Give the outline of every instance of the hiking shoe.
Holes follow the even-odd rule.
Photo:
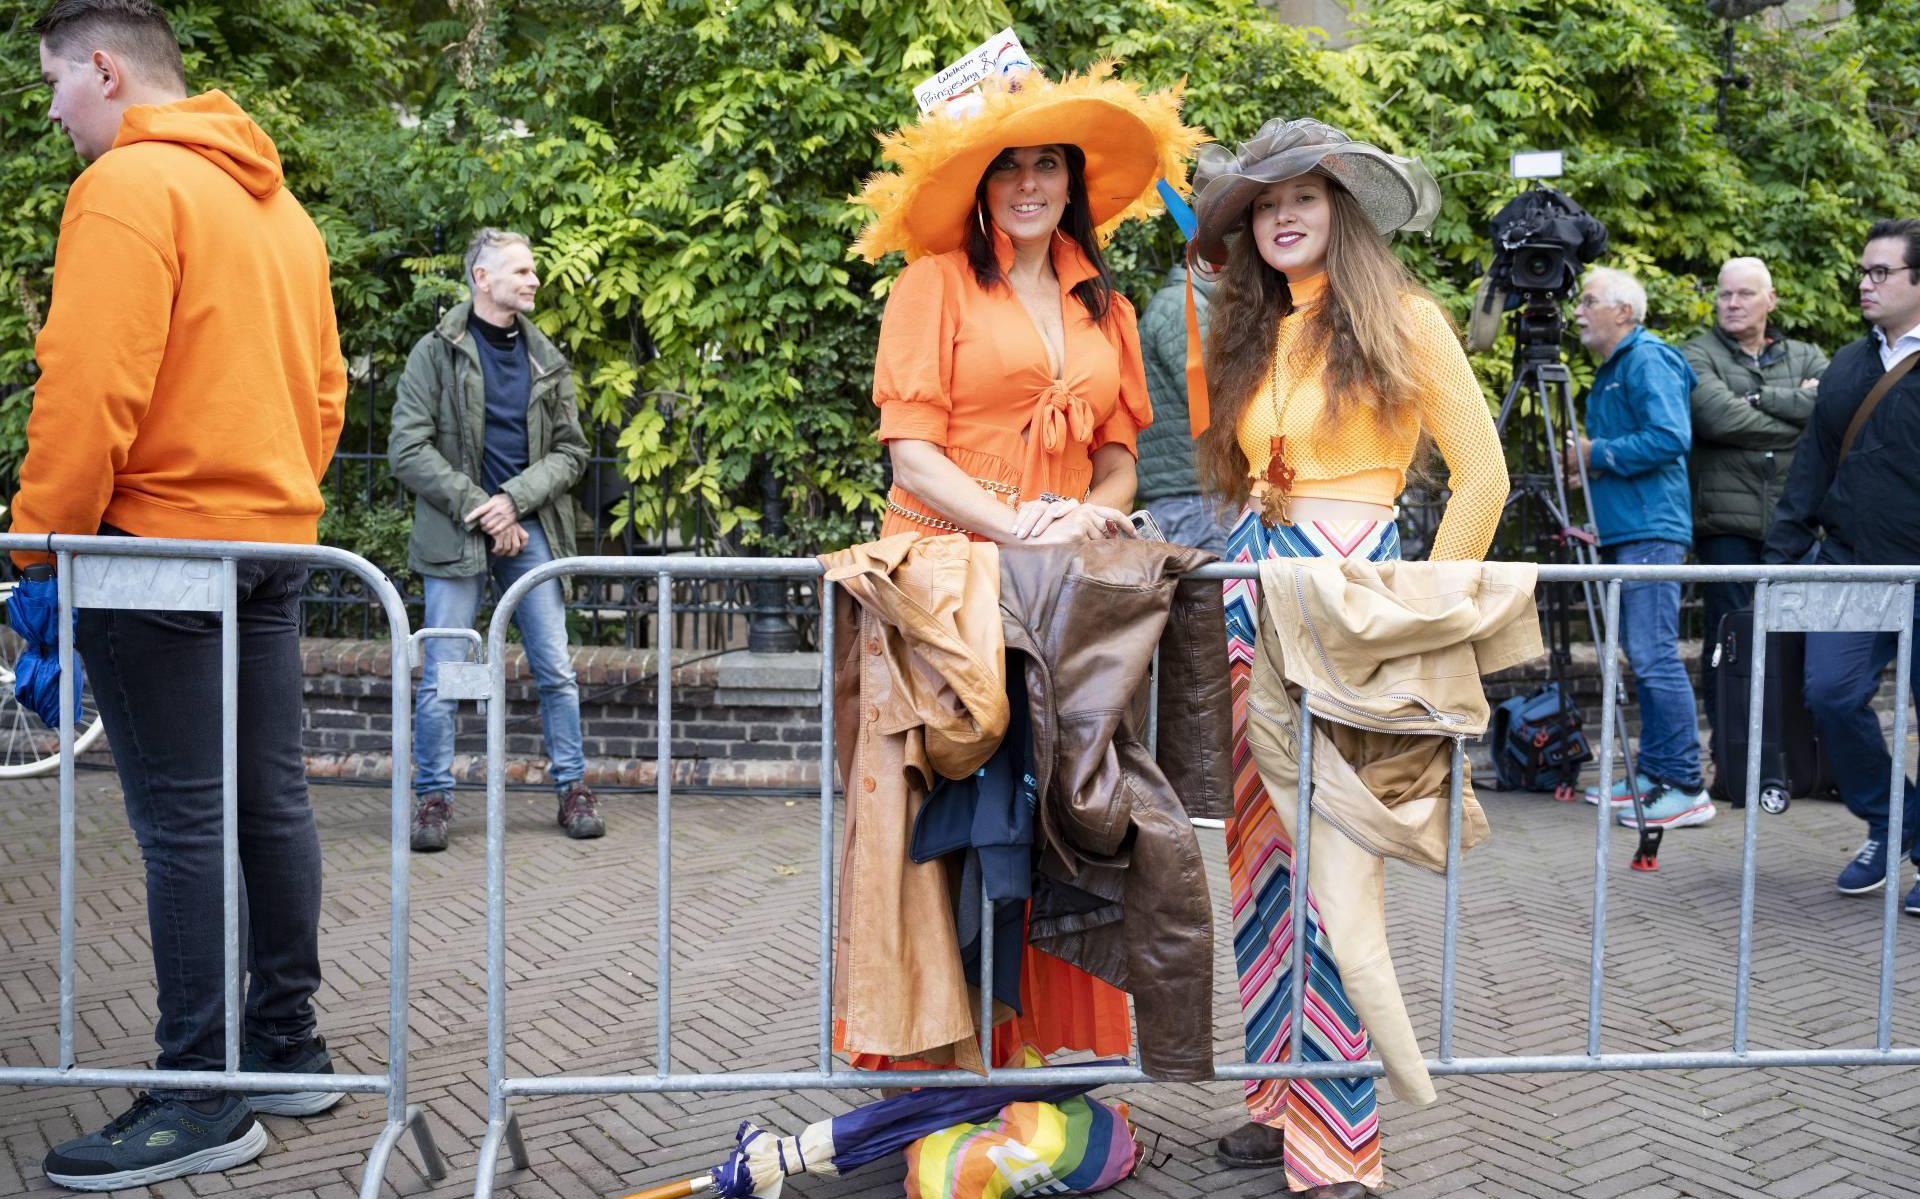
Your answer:
[[[67,1142],[53,1149],[44,1160],[43,1170],[50,1183],[78,1191],[112,1191],[146,1186],[185,1175],[221,1172],[251,1162],[264,1151],[269,1141],[265,1130],[255,1119],[245,1099],[226,1093],[208,1101],[163,1100],[143,1091],[130,1109],[96,1132]]]
[[[597,809],[597,798],[583,781],[576,781],[559,797],[557,821],[570,839],[594,839],[604,836],[605,824]]]
[[[1716,814],[1716,808],[1703,789],[1690,791],[1662,784],[1654,784],[1642,799],[1646,827],[1667,829],[1703,825],[1711,821]],[[1639,824],[1630,800],[1625,806],[1617,807],[1617,822],[1626,827],[1637,828]]]
[[[1281,1128],[1249,1121],[1220,1138],[1216,1143],[1216,1158],[1230,1166],[1245,1168],[1268,1168],[1282,1166],[1285,1160],[1283,1132]]]
[[[1880,839],[1868,838],[1854,858],[1841,872],[1835,883],[1841,894],[1858,895],[1879,892],[1886,884],[1886,842]]]
[[[1625,806],[1630,807],[1634,797],[1629,788],[1626,778],[1616,779],[1610,790],[1610,802],[1615,809]],[[1655,784],[1643,774],[1636,772],[1635,780],[1639,797],[1644,800],[1655,788]],[[1587,787],[1583,794],[1586,803],[1597,806],[1600,801],[1600,789],[1596,787]]]
[[[411,849],[416,852],[437,852],[446,849],[452,806],[450,793],[438,791],[415,797],[410,838]]]
[[[303,1074],[333,1074],[334,1070],[323,1036],[315,1035],[302,1045],[280,1054],[269,1054],[249,1040],[243,1048],[239,1069],[244,1072]],[[345,1097],[341,1092],[319,1091],[251,1093],[245,1097],[254,1113],[297,1117],[312,1116],[329,1110]]]

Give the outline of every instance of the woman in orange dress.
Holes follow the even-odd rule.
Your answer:
[[[1130,536],[1136,436],[1151,421],[1134,308],[1115,289],[1099,248],[1105,234],[1125,219],[1154,211],[1156,179],[1184,180],[1184,163],[1201,136],[1179,122],[1177,93],[1146,95],[1100,70],[1055,84],[1031,74],[1009,86],[993,85],[888,137],[886,156],[899,170],[874,177],[860,199],[875,213],[855,248],[871,261],[899,249],[910,261],[889,292],[875,364],[874,397],[895,476],[881,535],[958,533],[1003,543],[1045,543]],[[1022,1011],[995,1027],[995,1061],[1002,1065],[1029,1047],[1041,1054],[1084,1048],[1106,1056],[1127,1054],[1131,1041],[1125,993],[1068,964],[1029,948],[1023,962]],[[858,1067],[888,1064],[853,1048]]]

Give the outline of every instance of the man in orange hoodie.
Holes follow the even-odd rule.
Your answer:
[[[43,79],[52,92],[49,114],[88,165],[70,188],[57,245],[50,315],[35,348],[40,367],[12,531],[313,544],[322,504],[319,487],[342,426],[345,385],[322,236],[284,183],[274,143],[222,92],[188,96],[178,45],[164,15],[148,0],[54,0],[37,23]],[[75,636],[113,749],[130,823],[145,861],[158,1005],[159,1069],[218,1072],[224,1068],[222,911],[222,721],[237,721],[240,855],[245,889],[246,996],[242,1070],[332,1072],[310,999],[318,984],[321,856],[303,773],[298,609],[307,571],[295,565],[245,560],[238,565],[238,708],[222,714],[220,619],[199,613],[83,609]],[[44,1162],[49,1181],[80,1190],[111,1190],[242,1165],[261,1154],[268,1138],[252,1113],[315,1114],[341,1097],[319,1091],[246,1096],[199,1088],[152,1091],[100,1131],[57,1146]]]

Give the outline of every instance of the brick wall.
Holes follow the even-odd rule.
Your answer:
[[[819,664],[814,654],[758,655],[736,651],[676,665],[671,727],[675,785],[759,788],[817,788],[819,781]],[[311,640],[303,643],[306,748],[310,773],[318,777],[380,779],[391,777],[391,657],[384,641]],[[594,785],[653,786],[656,775],[655,673],[653,651],[582,647],[573,652],[580,689],[589,781]],[[547,779],[535,686],[520,648],[509,647],[508,781],[537,784]],[[484,780],[484,719],[474,702],[459,705],[454,776],[464,783]],[[1575,647],[1573,691],[1598,730],[1598,675],[1591,647]],[[1488,679],[1487,692],[1493,702],[1544,682],[1544,659]],[[1698,643],[1685,643],[1682,656],[1691,673],[1697,667]]]
[[[813,655],[758,655],[737,651],[676,665],[670,731],[675,784],[760,788],[819,786],[819,664]],[[310,640],[303,643],[304,735],[310,773],[318,777],[390,778],[392,699],[390,650],[385,642]],[[581,691],[583,732],[590,784],[652,786],[657,746],[655,654],[649,650],[577,648],[573,661]],[[508,648],[508,781],[540,783],[547,779],[536,689],[521,649]],[[484,780],[485,721],[476,703],[459,704],[454,771],[457,780],[476,783]]]

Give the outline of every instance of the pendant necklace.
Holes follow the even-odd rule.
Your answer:
[[[1283,398],[1280,389],[1279,351],[1276,347],[1271,369],[1271,395],[1274,411],[1274,434],[1270,438],[1270,455],[1264,476],[1266,487],[1262,498],[1261,519],[1268,527],[1289,526],[1293,523],[1288,513],[1288,494],[1295,480],[1295,471],[1286,465],[1284,458],[1286,438],[1284,434],[1283,415],[1292,387]]]

